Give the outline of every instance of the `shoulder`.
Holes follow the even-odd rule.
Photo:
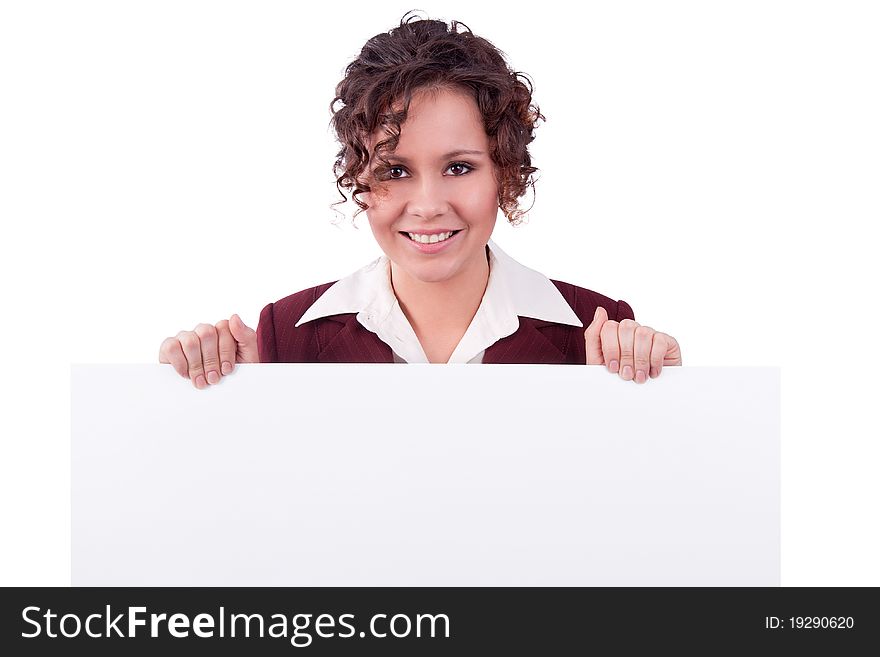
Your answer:
[[[273,302],[268,303],[262,310],[260,316],[260,323],[265,317],[270,318],[280,317],[294,325],[305,313],[307,309],[337,281],[333,281],[296,292]]]
[[[539,327],[543,335],[561,351],[564,356],[563,364],[582,364],[586,362],[586,347],[584,337],[585,329],[592,323],[597,307],[602,306],[606,311],[610,320],[620,321],[624,319],[635,319],[633,311],[628,303],[592,290],[561,281],[549,279],[582,323],[583,327],[554,323],[545,324]]]
[[[580,287],[566,282],[550,279],[563,297],[581,321],[585,327],[591,323],[597,307],[602,306],[606,311],[610,320],[620,321],[624,319],[635,319],[633,309],[625,300],[618,300],[586,288]]]
[[[307,323],[300,327],[295,326],[298,321],[320,296],[337,281],[332,281],[327,283],[304,289],[265,305],[260,313],[257,329],[258,350],[261,362],[310,362],[317,353],[318,345],[314,323]]]

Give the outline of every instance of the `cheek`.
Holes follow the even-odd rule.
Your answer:
[[[498,208],[497,187],[492,180],[474,181],[474,185],[462,196],[462,208],[466,210],[468,214],[474,220],[486,219],[494,221]]]
[[[394,199],[389,190],[381,188],[377,188],[360,196],[364,202],[365,202],[370,210],[378,215],[389,214],[394,204]]]
[[[394,236],[390,234],[392,227],[394,216],[385,208],[373,206],[366,212],[371,229],[376,240],[381,243],[391,240]]]

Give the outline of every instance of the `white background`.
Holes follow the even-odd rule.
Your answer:
[[[529,223],[512,229],[500,219],[493,238],[513,257],[544,274],[630,302],[638,321],[678,337],[686,365],[770,365],[782,368],[782,580],[784,585],[880,585],[876,406],[876,224],[880,219],[879,14],[874,2],[713,2],[529,3],[430,2],[419,5],[430,18],[459,19],[503,50],[512,66],[535,80],[535,100],[547,118],[532,146],[533,163],[542,170]],[[398,24],[409,4],[254,2],[36,2],[0,3],[0,215],[2,219],[3,339],[0,583],[21,585],[66,585],[69,581],[69,393],[70,363],[154,363],[163,337],[238,313],[253,327],[264,304],[304,288],[341,278],[380,254],[362,214],[356,231],[345,221],[334,227],[332,162],[337,148],[328,126],[335,85],[366,39]]]

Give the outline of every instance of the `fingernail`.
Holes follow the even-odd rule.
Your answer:
[[[220,380],[220,376],[217,372],[212,370],[207,375],[207,379],[210,384],[217,384]]]
[[[204,375],[199,375],[196,379],[196,386],[199,390],[207,386],[205,379]]]
[[[224,375],[231,373],[232,369],[232,365],[228,361],[224,361],[221,366],[221,370]]]
[[[633,370],[632,372],[632,367],[628,365],[625,365],[623,369],[622,375],[625,380],[629,380],[632,378]]]
[[[619,369],[619,362],[616,360],[612,360],[611,362],[610,360],[609,368],[612,373],[617,373]]]
[[[644,371],[639,369],[636,373],[636,375],[635,379],[637,383],[643,383],[646,381],[647,377]]]

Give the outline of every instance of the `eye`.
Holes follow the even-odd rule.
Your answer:
[[[460,173],[456,173],[451,177],[461,177],[468,174],[475,169],[475,167],[465,162],[452,162],[447,168],[447,172],[451,169],[458,169]],[[398,165],[392,165],[386,169],[387,178],[394,180],[409,177],[401,175],[402,173],[406,171],[405,167]],[[401,172],[401,174],[394,174],[396,172]]]
[[[464,162],[455,162],[449,165],[448,169],[452,169],[454,167],[462,167],[466,169],[463,173],[456,177],[460,177],[461,175],[465,175],[474,169],[474,167]]]

